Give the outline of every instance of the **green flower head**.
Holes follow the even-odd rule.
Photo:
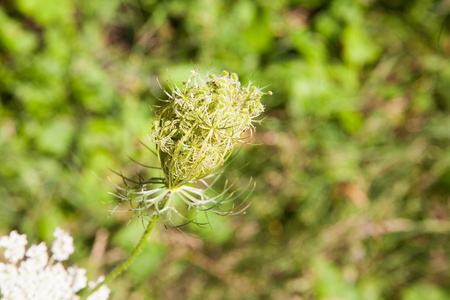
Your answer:
[[[170,92],[165,91],[169,98],[164,106],[160,107],[149,138],[154,142],[161,169],[164,177],[154,177],[147,180],[141,179],[137,182],[122,176],[127,188],[114,187],[118,200],[130,203],[134,212],[142,216],[161,217],[172,224],[178,223],[177,219],[187,223],[196,220],[200,211],[209,211],[221,214],[233,214],[241,212],[240,205],[233,204],[240,196],[229,192],[232,186],[226,183],[221,193],[212,188],[215,181],[208,183],[203,179],[216,173],[217,169],[224,164],[237,145],[247,142],[243,132],[253,133],[255,119],[263,112],[264,108],[260,101],[262,96],[271,92],[265,93],[250,83],[242,87],[236,74],[224,71],[219,77],[209,73],[206,80],[201,79],[196,71],[192,71],[190,77],[179,86],[173,84]],[[204,189],[192,186],[198,181],[205,187]],[[192,208],[195,212],[195,216],[188,214]],[[208,190],[216,195],[209,196]]]
[[[188,80],[183,81],[181,86],[173,85],[170,93],[166,92],[169,97],[167,104],[160,109],[149,138],[156,144],[157,152],[164,175],[167,188],[174,190],[189,183],[195,182],[211,174],[226,161],[235,147],[241,143],[245,143],[244,132],[248,130],[254,131],[253,121],[265,110],[260,100],[265,93],[250,83],[242,87],[236,74],[225,71],[219,76],[209,74],[204,82],[196,71],[191,71],[191,75]]]

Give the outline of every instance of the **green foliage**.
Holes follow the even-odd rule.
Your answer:
[[[412,1],[292,1],[239,1],[151,1],[44,1],[3,1],[0,7],[0,233],[5,234],[15,228],[37,241],[37,237],[50,241],[55,225],[74,234],[80,264],[92,273],[105,273],[133,247],[139,238],[139,225],[129,224],[129,213],[108,213],[114,206],[110,187],[99,179],[109,177],[116,185],[122,182],[110,169],[123,172],[126,176],[161,177],[162,172],[146,169],[130,161],[128,156],[146,165],[158,165],[157,158],[137,141],[149,142],[147,137],[154,121],[151,107],[166,97],[159,87],[170,80],[178,84],[191,71],[218,73],[225,69],[236,72],[244,86],[248,81],[275,93],[263,99],[267,115],[253,137],[254,146],[241,148],[226,167],[223,177],[235,182],[234,188],[245,187],[252,176],[257,188],[249,195],[252,204],[245,215],[211,219],[212,229],[183,227],[184,235],[161,226],[134,266],[112,286],[112,299],[298,299],[448,299],[450,291],[449,245],[450,145],[450,62],[449,7],[447,1],[416,0]],[[98,229],[106,227],[111,237],[100,262],[88,259]]]
[[[450,297],[449,293],[444,291],[444,290],[428,284],[418,284],[405,290],[402,294],[402,300],[417,300],[421,299],[440,300],[448,299]]]

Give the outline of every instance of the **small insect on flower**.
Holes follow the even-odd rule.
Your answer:
[[[200,181],[208,187],[204,179],[212,176],[224,163],[239,144],[246,143],[247,135],[242,134],[249,130],[251,135],[255,129],[253,124],[258,116],[264,111],[264,107],[261,103],[261,97],[272,92],[264,92],[250,83],[242,87],[237,74],[223,71],[221,75],[207,74],[205,82],[194,69],[188,80],[183,81],[182,87],[172,84],[170,92],[166,92],[169,98],[164,106],[160,107],[149,138],[156,145],[156,151],[164,177],[155,181],[143,182],[131,190],[117,190],[122,199],[138,205],[132,209],[139,212],[153,208],[153,212],[159,215],[168,211],[168,219],[173,212],[183,219],[187,220],[178,210],[177,203],[187,205],[188,209],[193,208],[197,211],[210,209],[218,204],[231,186],[226,187],[225,191],[214,197],[208,197],[203,189],[195,188],[189,185]]]

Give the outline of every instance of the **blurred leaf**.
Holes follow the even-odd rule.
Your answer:
[[[435,286],[428,284],[418,284],[411,287],[409,287],[402,292],[402,300],[420,300],[424,299],[431,300],[445,300],[450,298],[450,294],[443,290]]]
[[[315,26],[317,29],[318,33],[322,34],[326,38],[330,39],[334,37],[339,33],[340,27],[339,23],[333,18],[328,14],[322,13],[320,14],[319,14],[315,20]]]
[[[361,113],[353,111],[348,111],[346,112],[340,112],[338,115],[339,120],[342,125],[342,127],[350,133],[354,133],[358,131],[363,125],[363,117]]]
[[[69,0],[47,0],[43,1],[37,0],[18,0],[14,3],[20,11],[25,14],[34,18],[43,25],[60,24],[70,23],[74,21],[72,18],[73,14],[72,2]]]
[[[42,130],[39,134],[37,141],[36,140],[38,148],[45,152],[50,153],[58,157],[65,155],[68,151],[71,144],[73,135],[75,130],[73,123],[67,118],[58,118],[46,126]]]
[[[271,44],[272,40],[270,32],[270,29],[266,15],[263,13],[259,13],[254,16],[252,24],[248,27],[244,33],[245,38],[248,43],[256,52],[260,53],[268,50]]]
[[[0,47],[4,48],[8,51],[18,54],[29,54],[37,48],[38,42],[37,37],[32,33],[25,30],[21,25],[23,25],[13,19],[10,19],[0,7]]]
[[[322,258],[316,258],[313,263],[314,268],[317,278],[315,282],[315,291],[317,295],[318,299],[339,298],[345,299],[347,300],[360,299],[356,290],[356,289],[349,284],[345,283],[340,272],[338,268],[329,262]]]
[[[318,35],[314,35],[307,31],[298,31],[293,34],[293,39],[292,44],[296,47],[297,51],[301,54],[307,62],[324,63],[327,58],[327,52],[325,47],[324,42]]]
[[[355,25],[349,25],[344,29],[342,38],[343,48],[343,56],[345,60],[349,63],[353,65],[360,66],[370,63],[376,60],[380,54],[380,50],[378,46],[374,43],[372,38],[359,26]]]

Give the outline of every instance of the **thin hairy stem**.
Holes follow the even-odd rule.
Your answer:
[[[128,267],[142,250],[159,216],[158,214],[154,214],[156,215],[149,221],[145,231],[140,240],[133,251],[127,259],[120,265],[108,274],[106,278],[101,282],[97,284],[94,288],[87,290],[82,290],[81,293],[83,293],[80,299],[85,300],[91,295],[100,289],[104,285],[108,283],[114,279],[124,271],[128,268]]]

